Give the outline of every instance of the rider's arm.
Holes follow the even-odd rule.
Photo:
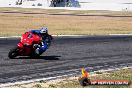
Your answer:
[[[40,34],[40,30],[31,30],[31,33]]]
[[[51,40],[54,38],[52,36],[48,34],[47,37]]]

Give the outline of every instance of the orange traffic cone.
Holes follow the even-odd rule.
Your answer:
[[[82,75],[82,77],[84,77],[88,78],[89,74],[88,75],[88,71],[84,70],[84,68],[81,69]]]
[[[87,86],[91,84],[90,79],[88,79],[89,73],[88,75],[88,71],[84,70],[84,68],[82,68],[81,70],[82,76],[81,74],[81,78],[79,78],[79,82],[81,85],[82,86]]]

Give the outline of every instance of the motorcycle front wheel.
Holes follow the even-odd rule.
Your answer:
[[[15,58],[18,54],[18,47],[17,46],[12,49],[11,48],[8,54],[8,57],[11,59]]]

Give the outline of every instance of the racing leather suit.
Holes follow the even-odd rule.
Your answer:
[[[36,55],[37,54],[41,54],[47,50],[48,48],[48,40],[49,42],[48,38],[49,34],[47,33],[48,34],[44,34],[40,33],[40,30],[31,30],[31,33],[34,33],[39,35],[42,39],[41,45],[35,50]]]

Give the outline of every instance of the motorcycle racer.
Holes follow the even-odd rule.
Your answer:
[[[36,47],[35,54],[39,55],[40,54],[41,54],[47,50],[50,44],[49,36],[48,31],[48,29],[46,28],[41,28],[38,30],[31,30],[31,33],[39,35],[42,39],[42,41],[40,45],[38,45],[38,44],[33,47]]]

